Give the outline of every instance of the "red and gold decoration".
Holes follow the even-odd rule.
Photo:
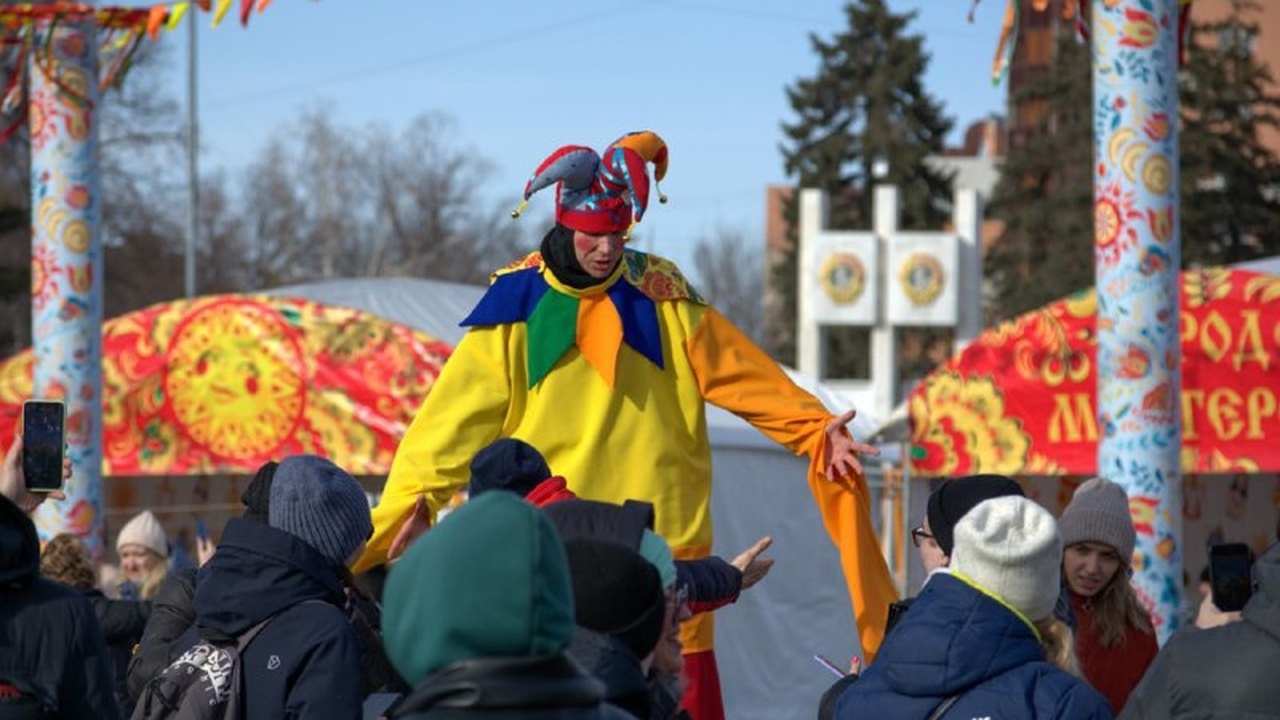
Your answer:
[[[1170,406],[1171,388],[1160,386],[1100,421],[1097,414],[1096,301],[1093,291],[1083,292],[985,332],[955,358],[921,382],[909,398],[913,443],[912,472],[921,476],[947,477],[982,472],[1035,475],[1096,475],[1099,437],[1128,424],[1166,420],[1178,412],[1182,422],[1181,469],[1183,473],[1280,472],[1280,353],[1274,342],[1280,335],[1280,279],[1244,271],[1213,269],[1181,274],[1180,336],[1183,366],[1181,408]],[[1148,377],[1158,361],[1131,343],[1117,372],[1126,379]]]
[[[158,305],[106,322],[103,337],[103,474],[115,476],[224,474],[252,474],[262,462],[295,453],[321,453],[356,474],[387,474],[398,442],[428,392],[451,350],[447,345],[424,334],[365,313],[299,299],[225,294]],[[9,444],[23,399],[32,395],[32,354],[28,350],[0,364],[0,443]]]

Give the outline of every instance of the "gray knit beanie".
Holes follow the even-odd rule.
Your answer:
[[[1128,565],[1132,559],[1136,538],[1136,534],[1130,513],[1127,493],[1120,485],[1102,478],[1094,478],[1083,483],[1077,488],[1071,501],[1063,512],[1059,521],[1064,547],[1083,542],[1099,543],[1115,548],[1123,565]]]
[[[344,565],[359,546],[371,537],[373,530],[368,502],[362,489],[350,474],[327,459],[311,455],[297,455],[283,459],[277,468],[270,488],[269,525],[297,536],[316,550],[335,568]]]

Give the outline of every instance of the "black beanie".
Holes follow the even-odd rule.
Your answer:
[[[666,607],[665,597],[658,571],[638,553],[612,542],[587,539],[573,539],[565,543],[573,586],[576,621],[580,626],[615,638],[630,650],[637,659],[643,659],[653,651],[660,638]]]
[[[479,451],[470,463],[471,478],[469,488],[470,497],[475,497],[489,490],[502,489],[512,491],[523,497],[552,475],[541,453],[526,442],[513,438],[504,438],[496,441]]]
[[[259,468],[253,479],[242,494],[241,501],[245,508],[243,518],[264,524],[269,524],[269,502],[271,491],[271,486],[278,464],[274,461],[268,461]]]
[[[943,552],[949,556],[953,553],[953,533],[956,523],[973,508],[985,500],[1007,496],[1026,496],[1021,487],[1014,481],[1006,476],[994,474],[980,474],[947,481],[928,497],[927,516],[931,533]]]

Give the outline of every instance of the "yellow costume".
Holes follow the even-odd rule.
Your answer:
[[[468,464],[477,451],[500,437],[518,437],[541,451],[551,467],[581,497],[614,502],[637,498],[654,503],[658,530],[681,559],[706,556],[711,548],[711,451],[707,435],[704,400],[737,414],[791,451],[811,457],[808,480],[829,532],[839,548],[867,655],[878,649],[888,604],[897,598],[869,519],[869,494],[862,478],[830,483],[823,476],[826,426],[833,418],[815,397],[796,386],[757,346],[694,293],[672,263],[629,249],[614,273],[600,284],[580,291],[560,283],[537,253],[501,272],[466,324],[473,325],[458,345],[399,447],[380,503],[373,511],[375,533],[356,571],[384,561],[392,540],[419,495],[424,495],[433,514],[469,481]],[[703,613],[684,625],[685,652],[699,652],[712,648],[711,615]]]

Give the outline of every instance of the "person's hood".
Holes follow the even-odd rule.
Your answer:
[[[639,661],[631,651],[619,641],[607,635],[578,626],[568,651],[569,656],[581,665],[592,676],[605,684],[605,701],[622,708],[634,716],[647,718],[649,714],[648,685]]]
[[[565,549],[550,520],[541,511],[509,492],[488,492],[466,503],[415,542],[390,570],[383,596],[383,636],[388,657],[410,685],[455,662],[492,657],[533,658],[557,655],[568,646],[574,627],[573,595]]]
[[[0,585],[9,585],[26,583],[39,576],[40,558],[39,540],[34,524],[19,507],[7,498],[0,496]]]
[[[237,635],[289,606],[315,598],[341,605],[343,593],[339,580],[324,558],[304,541],[290,534],[263,524],[234,517],[227,524],[216,552],[199,573],[195,594],[196,625],[228,635]]]
[[[999,602],[950,574],[934,573],[894,631],[886,640],[872,668],[881,670],[887,685],[897,693],[915,697],[945,697],[961,692],[1012,668],[1031,662],[1044,660],[1044,652],[1031,626]]]
[[[1280,543],[1276,543],[1255,562],[1254,572],[1257,583],[1257,590],[1245,607],[1242,614],[1245,619],[1280,640]]]

